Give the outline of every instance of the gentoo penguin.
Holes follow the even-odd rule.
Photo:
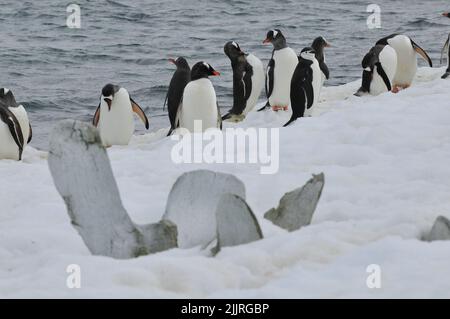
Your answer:
[[[284,36],[279,29],[269,30],[263,44],[272,43],[274,48],[271,59],[268,65],[266,75],[266,93],[269,103],[273,110],[277,111],[281,109],[287,110],[290,103],[290,85],[293,74],[298,63],[298,58],[294,50],[288,47]]]
[[[322,72],[320,68],[319,63],[316,58],[316,53],[314,49],[310,48],[304,48],[298,57],[298,64],[293,74],[290,89],[290,94],[292,111],[292,115],[289,121],[283,126],[287,126],[300,117],[311,115],[313,106],[317,104],[322,84]]]
[[[426,52],[412,40],[405,35],[393,34],[378,41],[375,45],[389,45],[397,52],[397,68],[393,83],[393,87],[392,92],[397,93],[400,88],[408,88],[411,84],[417,71],[417,60],[416,53],[420,54],[429,64],[432,68],[432,61]]]
[[[100,102],[93,119],[94,126],[98,127],[103,144],[107,147],[114,145],[128,145],[135,129],[133,114],[134,111],[141,119],[144,123],[147,130],[149,127],[149,121],[141,107],[130,97],[126,89],[112,84],[107,84],[102,90]]]
[[[190,74],[191,71],[188,63],[185,58],[181,57],[176,58],[178,59],[169,59],[169,62],[173,63],[177,68],[170,82],[169,89],[166,98],[165,104],[168,103],[168,113],[171,127],[167,136],[171,134],[176,127],[175,123],[177,111],[182,100],[184,88],[189,83],[191,75]]]
[[[441,60],[440,62],[442,65],[443,61],[443,57],[446,52],[447,54],[447,68],[446,72],[442,77],[442,79],[445,79],[449,77],[450,75],[450,52],[449,48],[450,40],[450,34],[449,34],[447,39],[446,43],[445,43],[441,53]]]
[[[253,109],[257,102],[263,88],[265,75],[262,62],[255,56],[251,54],[245,54],[237,43],[233,41],[225,43],[224,50],[229,59],[230,59],[233,71],[233,107],[221,120],[230,120],[236,122],[243,120],[248,113]]]
[[[221,74],[212,68],[208,63],[202,62],[198,62],[193,67],[191,73],[191,80],[186,86],[184,90],[182,102],[179,108],[176,121],[177,127],[181,127],[187,129],[190,133],[198,132],[195,128],[195,121],[201,121],[202,127],[202,132],[210,128],[222,128],[222,122],[214,88],[208,77],[211,76],[218,76]]]
[[[397,68],[397,60],[398,60],[396,51],[389,45],[375,45],[363,59],[362,64],[363,69],[362,84],[361,88],[354,94],[357,96],[362,96],[366,94],[377,95],[386,92],[391,91]]]
[[[21,160],[23,151],[25,147],[32,139],[32,129],[25,109],[22,105],[18,105],[12,92],[12,91],[6,88],[1,88],[0,91],[0,159],[4,159]]]
[[[320,68],[323,74],[322,79],[322,83],[326,80],[324,79],[329,79],[330,74],[327,66],[325,62],[324,49],[324,48],[329,47],[330,47],[330,44],[321,36],[315,39],[312,44],[311,47],[315,52],[315,56],[316,58],[319,63]]]

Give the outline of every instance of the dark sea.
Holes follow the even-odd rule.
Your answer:
[[[185,56],[191,65],[198,61],[206,61],[223,75],[213,79],[221,108],[229,108],[232,102],[232,73],[229,61],[223,53],[223,45],[230,40],[236,40],[243,50],[255,54],[266,64],[271,55],[272,47],[261,45],[268,29],[280,28],[287,38],[288,44],[298,52],[320,34],[333,45],[325,53],[332,78],[325,85],[338,85],[359,79],[361,72],[360,61],[376,40],[392,33],[404,33],[410,36],[430,54],[435,65],[439,66],[440,51],[450,30],[450,19],[440,16],[441,12],[450,10],[450,1],[436,0],[376,0],[381,9],[381,29],[368,29],[366,21],[370,14],[365,11],[370,1],[329,0],[325,1],[301,1],[287,0],[269,1],[217,0],[177,1],[141,0],[59,1],[55,0],[25,1],[2,0],[0,10],[0,86],[13,90],[17,100],[24,104],[29,113],[34,132],[33,147],[47,150],[49,134],[56,121],[68,118],[90,121],[98,104],[102,87],[109,82],[124,86],[150,117],[150,132],[168,126],[168,118],[162,108],[174,66],[167,62],[168,57]],[[67,5],[77,3],[81,9],[81,28],[67,28]],[[137,125],[137,135],[142,133],[143,125]],[[420,65],[426,65],[421,59]]]

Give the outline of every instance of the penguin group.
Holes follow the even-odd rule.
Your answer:
[[[291,111],[290,120],[283,126],[288,126],[299,118],[311,116],[319,100],[324,81],[330,78],[330,72],[326,64],[324,49],[331,46],[322,36],[315,38],[310,47],[303,48],[298,54],[289,46],[286,37],[279,28],[267,31],[266,37],[262,43],[273,47],[270,59],[265,70],[262,61],[251,53],[244,52],[236,41],[229,41],[224,46],[224,53],[230,60],[233,76],[233,101],[231,109],[222,117],[214,88],[210,78],[221,75],[209,63],[202,61],[195,63],[192,68],[184,57],[168,60],[177,67],[170,82],[164,105],[167,105],[170,124],[168,136],[178,129],[183,128],[190,132],[203,132],[209,129],[222,129],[222,121],[239,122],[244,120],[248,113],[254,109],[264,88],[267,103],[259,111],[269,108],[275,112]],[[432,61],[426,52],[408,36],[400,34],[393,34],[377,41],[362,60],[362,83],[355,96],[378,95],[389,91],[396,93],[403,89],[410,87],[417,71],[417,54],[424,58],[432,68]],[[149,129],[149,121],[143,109],[131,97],[127,90],[119,85],[107,84],[102,88],[99,104],[93,116],[92,124],[97,127],[104,146],[128,145],[135,130],[133,114],[137,115],[142,121],[146,129]],[[0,91],[0,159],[21,160],[24,149],[32,138],[32,131],[26,110],[22,105],[17,103],[11,90],[2,87]],[[450,33],[442,49],[441,64],[445,54],[447,59],[447,69],[442,79],[450,78]],[[443,13],[443,16],[450,18],[450,13]],[[196,122],[202,123],[201,127],[197,127]]]

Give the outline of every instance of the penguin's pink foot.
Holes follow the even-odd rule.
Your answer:
[[[284,106],[283,109],[285,111],[289,110],[288,109],[288,106]]]
[[[391,92],[395,94],[399,92],[400,90],[399,86],[394,86],[391,91]]]
[[[280,106],[272,106],[272,110],[276,112],[277,112],[283,108]]]

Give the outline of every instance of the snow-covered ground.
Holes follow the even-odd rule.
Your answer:
[[[438,214],[450,217],[450,81],[441,80],[444,69],[422,68],[413,87],[398,94],[387,93],[377,97],[352,97],[360,82],[324,89],[316,116],[299,120],[291,126],[280,130],[280,171],[273,175],[261,175],[257,165],[175,165],[169,156],[175,142],[168,138],[163,138],[164,132],[135,137],[129,147],[113,147],[108,151],[125,207],[136,223],[157,222],[162,216],[169,191],[178,176],[186,171],[203,168],[235,174],[245,183],[248,202],[260,222],[265,239],[239,247],[225,248],[214,258],[198,248],[185,250],[176,249],[131,260],[116,260],[91,255],[70,222],[63,202],[53,185],[46,160],[47,154],[31,148],[26,149],[23,162],[0,161],[0,297],[90,297],[136,297],[140,298],[183,297],[263,298],[342,297],[450,297],[450,241],[429,243],[419,240],[429,231]],[[325,172],[326,181],[324,191],[310,226],[291,233],[276,227],[262,217],[265,212],[276,205],[284,193],[302,185],[315,173]],[[245,122],[233,126],[248,127],[276,127],[288,120],[285,116],[271,112],[250,113]],[[66,285],[66,266],[77,263],[81,268],[81,289],[69,289]],[[366,267],[374,263],[381,267],[381,289],[368,289]]]

